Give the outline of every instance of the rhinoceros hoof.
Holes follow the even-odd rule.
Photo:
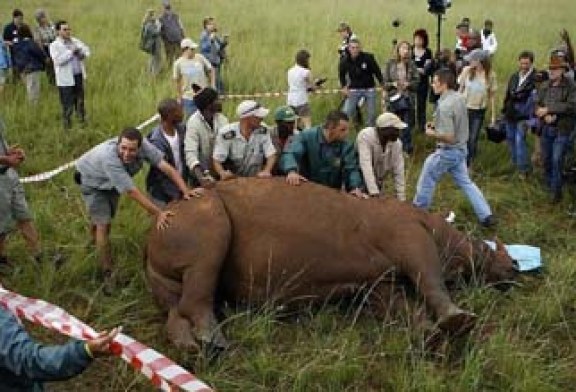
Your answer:
[[[442,330],[454,335],[459,335],[464,334],[470,331],[474,326],[477,319],[477,315],[471,312],[468,312],[460,309],[447,315],[438,320],[438,327]]]

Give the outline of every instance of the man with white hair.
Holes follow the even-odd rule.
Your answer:
[[[236,113],[240,121],[224,126],[219,132],[216,139],[213,155],[214,168],[221,180],[225,180],[240,176],[246,177],[255,176],[262,178],[268,178],[272,176],[271,172],[277,159],[277,154],[268,129],[262,125],[262,120],[268,115],[269,110],[261,106],[257,101],[245,100],[238,105]]]

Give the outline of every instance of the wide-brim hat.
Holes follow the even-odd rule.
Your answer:
[[[385,112],[379,116],[376,120],[376,127],[379,128],[390,128],[390,127],[398,129],[404,129],[408,127],[408,124],[402,121],[398,116],[393,113],[389,112]]]

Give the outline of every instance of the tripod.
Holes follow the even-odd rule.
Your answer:
[[[441,48],[441,34],[442,18],[442,14],[440,13],[436,13],[437,19],[437,31],[436,36],[437,40],[436,45],[436,53],[439,53]]]

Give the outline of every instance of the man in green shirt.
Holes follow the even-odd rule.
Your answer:
[[[344,186],[347,191],[358,197],[366,197],[361,188],[363,184],[358,164],[357,154],[353,144],[347,140],[349,124],[348,116],[340,111],[333,111],[328,114],[324,125],[311,128],[303,131],[294,137],[292,141],[282,154],[280,162],[280,170],[287,175],[286,180],[290,185],[298,185],[303,181],[310,180],[339,190]]]

